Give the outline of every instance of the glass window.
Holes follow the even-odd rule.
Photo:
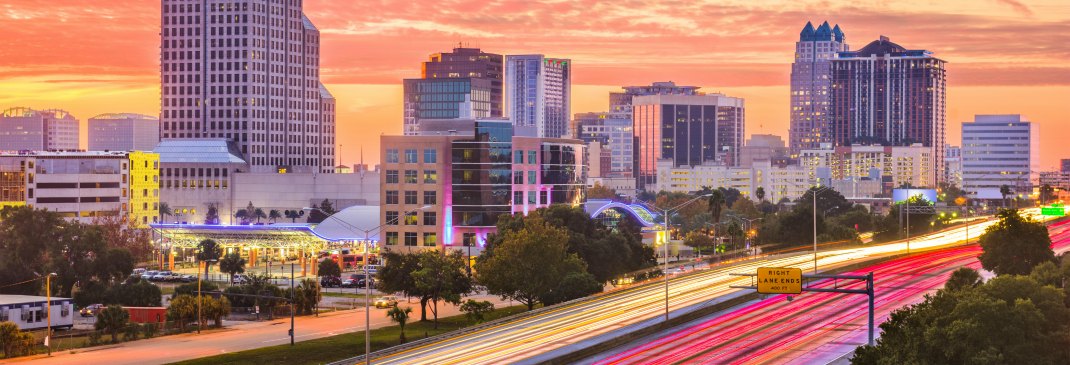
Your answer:
[[[418,204],[417,199],[417,192],[415,191],[405,191],[405,204],[408,204],[413,205]]]
[[[405,152],[405,162],[408,163],[417,163],[417,150],[415,149],[406,149]]]
[[[424,212],[424,225],[428,226],[432,226],[437,225],[437,213],[435,212]]]
[[[418,216],[417,217],[417,212],[407,212],[405,218],[405,225],[419,225]]]
[[[424,183],[436,183],[437,181],[437,171],[435,170],[424,170]]]
[[[386,152],[386,163],[398,163],[399,161],[399,157],[398,150],[396,149],[387,149]]]
[[[412,183],[414,184],[418,182],[417,175],[418,177],[417,171],[415,170],[406,170],[404,171],[405,179],[405,183]]]
[[[405,246],[417,246],[417,233],[415,232],[405,232],[404,237],[404,242]]]
[[[386,183],[397,183],[399,182],[398,171],[399,170],[387,170],[385,179]]]
[[[432,205],[437,204],[437,192],[435,191],[425,191],[424,194],[424,204],[427,205]]]
[[[385,200],[386,200],[386,204],[398,204],[399,200],[399,198],[398,191],[386,191],[386,195]]]
[[[547,191],[541,191],[540,194],[540,204],[546,205],[549,204],[549,192]]]
[[[424,233],[423,236],[423,240],[424,246],[430,246],[432,247],[437,246],[437,234],[435,233]]]
[[[517,191],[513,193],[513,204],[517,205],[522,204],[523,204],[523,192],[521,191]]]
[[[536,184],[536,180],[537,180],[535,171],[528,171],[528,184]]]
[[[523,162],[523,151],[517,150],[518,151],[514,151],[514,158],[513,163],[516,164],[522,164]]]
[[[397,211],[386,211],[385,214],[385,225],[397,225],[399,216]]]
[[[531,150],[533,151],[528,151],[528,163],[531,164],[536,164],[537,151]]]
[[[437,151],[433,149],[425,149],[424,152],[424,163],[437,163]]]
[[[398,232],[386,232],[385,237],[385,241],[387,245],[397,245],[398,243]]]
[[[475,233],[463,233],[462,244],[466,247],[476,246],[477,241],[477,237]]]
[[[537,204],[537,192],[532,192],[527,192],[528,199],[528,203],[531,204]]]
[[[521,171],[514,171],[513,174],[513,183],[516,184],[523,184],[523,172]]]

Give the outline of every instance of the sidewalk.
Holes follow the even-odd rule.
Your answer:
[[[201,334],[191,333],[74,350],[74,354],[67,352],[57,352],[50,358],[43,355],[38,356],[3,360],[16,363],[49,364],[99,364],[120,365],[161,364],[288,343],[289,317],[264,322],[245,322],[224,328],[205,331]],[[295,321],[295,341],[299,342],[342,334],[364,331],[365,316],[363,308],[321,314],[317,317],[297,317]],[[373,307],[371,311],[371,328],[377,328],[394,325],[386,315],[386,309],[377,309]],[[440,318],[461,314],[457,306],[439,304]],[[510,304],[495,296],[475,295],[471,299],[492,301],[497,309]],[[419,316],[419,301],[409,303],[402,301],[399,305],[413,307],[413,316]]]

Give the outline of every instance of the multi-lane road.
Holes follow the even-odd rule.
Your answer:
[[[624,327],[645,321],[657,320],[664,312],[664,287],[657,284],[639,286],[606,294],[595,298],[550,309],[540,314],[506,322],[376,357],[372,361],[383,364],[436,364],[527,363],[545,359],[547,353],[565,351],[585,341],[596,340]],[[739,272],[752,272],[760,266],[798,267],[807,272],[813,270],[813,257],[811,253],[793,253],[701,271],[676,277],[671,280],[669,309],[676,310],[714,302],[731,294],[740,294],[740,290],[728,286],[749,284],[748,279],[730,275]],[[907,241],[887,244],[819,252],[817,264],[819,271],[868,260],[905,253],[908,247]],[[962,227],[912,239],[908,244],[912,252],[962,244],[968,236],[973,239],[994,222],[986,221],[971,224],[968,229]]]
[[[807,292],[788,301],[784,295],[778,295],[696,320],[677,328],[652,335],[585,361],[594,364],[682,364],[708,363],[725,364],[827,364],[852,352],[854,348],[867,342],[867,299],[865,295]],[[876,323],[884,322],[893,310],[922,301],[925,294],[941,288],[952,271],[960,267],[979,268],[980,248],[976,245],[943,249],[898,259],[857,270],[854,274],[874,273],[876,286]],[[1070,222],[1050,226],[1054,249],[1059,253],[1070,249]],[[863,288],[863,284],[853,284],[841,287]],[[816,286],[831,286],[832,282],[826,281]]]

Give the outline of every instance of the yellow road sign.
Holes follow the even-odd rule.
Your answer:
[[[757,292],[763,294],[797,294],[801,293],[802,285],[802,269],[796,268],[761,267],[757,269]]]

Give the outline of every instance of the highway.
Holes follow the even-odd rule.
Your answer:
[[[586,340],[603,336],[625,326],[660,317],[664,314],[664,286],[658,282],[634,287],[606,294],[587,300],[556,307],[534,316],[525,317],[377,357],[372,361],[382,364],[446,364],[517,363],[534,362],[530,358]],[[740,290],[729,288],[730,285],[748,285],[750,279],[729,275],[740,272],[754,272],[758,266],[798,267],[809,273],[813,270],[813,256],[811,252],[787,254],[724,266],[715,266],[710,269],[677,276],[671,279],[670,308],[674,310],[709,302]],[[905,253],[907,249],[906,241],[887,244],[821,251],[818,256],[818,270],[825,270],[848,264]],[[963,244],[967,233],[965,228],[961,227],[910,240],[910,252]],[[972,223],[969,228],[970,238],[978,236],[994,221]]]
[[[630,344],[583,361],[588,364],[656,364],[705,363],[728,364],[827,364],[849,353],[867,341],[867,295],[805,292],[788,302],[785,295],[776,295],[760,301],[756,301],[693,321],[685,325],[640,339]],[[897,259],[854,271],[852,275],[874,272],[876,288],[875,314],[876,324],[882,323],[893,310],[922,301],[925,294],[941,288],[952,271],[960,267],[981,268],[977,258],[981,251],[978,245],[943,249]],[[1050,227],[1055,252],[1070,250],[1070,221]],[[839,286],[842,288],[865,288],[863,283]],[[815,287],[830,287],[831,281],[825,281]]]

